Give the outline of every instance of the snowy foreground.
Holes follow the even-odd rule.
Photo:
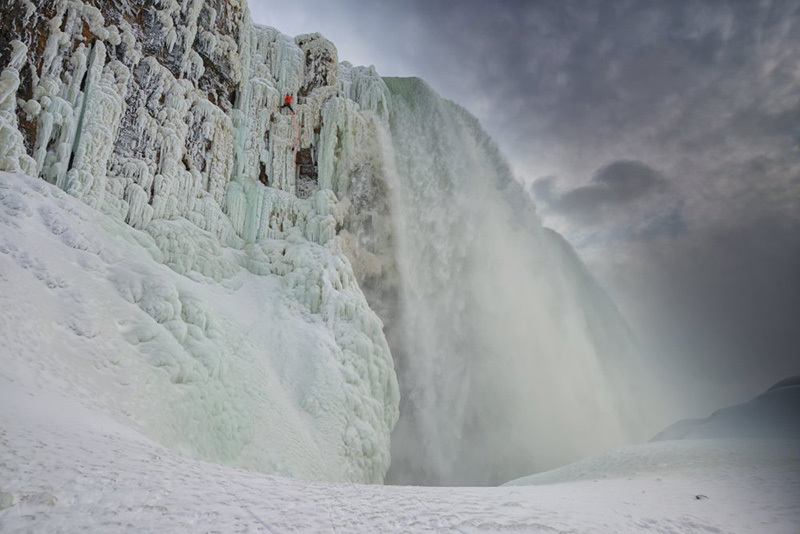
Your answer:
[[[98,412],[82,407],[79,391],[73,399],[51,394],[35,383],[13,383],[4,378],[0,382],[0,508],[0,532],[112,532],[125,531],[176,532],[494,532],[514,530],[532,532],[742,532],[765,533],[797,532],[797,484],[793,443],[722,440],[670,441],[626,448],[530,479],[546,485],[491,488],[431,488],[319,483],[269,476],[187,458],[163,447]]]
[[[381,446],[349,449],[334,421],[350,416],[345,395],[330,362],[337,361],[334,340],[322,321],[291,307],[295,300],[279,280],[233,267],[225,285],[180,275],[160,263],[152,238],[102,215],[42,181],[0,173],[0,532],[317,532],[487,532],[512,530],[534,532],[796,532],[797,474],[794,441],[678,440],[632,447],[579,462],[567,467],[515,482],[541,485],[492,488],[430,488],[343,484],[301,481],[347,476],[348,462],[367,466]],[[209,261],[223,262],[236,252],[210,249]],[[292,474],[295,478],[276,477],[231,466]],[[268,349],[276,338],[287,351],[279,355]],[[258,318],[259,329],[241,329]],[[326,399],[322,406],[312,402],[315,397]]]

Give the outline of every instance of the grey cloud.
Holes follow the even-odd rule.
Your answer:
[[[535,181],[531,189],[539,200],[545,203],[548,209],[555,211],[565,216],[586,222],[599,220],[610,209],[618,209],[668,189],[668,181],[661,173],[640,161],[619,160],[601,167],[594,175],[589,184],[563,192],[557,192],[554,177],[548,177]]]
[[[682,203],[678,202],[676,206],[670,209],[662,215],[655,217],[648,221],[646,225],[635,232],[636,239],[645,240],[649,240],[664,235],[675,237],[688,231],[688,227],[682,213]]]
[[[615,269],[610,275],[618,280],[616,284],[628,293],[623,301],[640,303],[658,302],[658,323],[648,326],[650,343],[671,354],[676,365],[699,378],[716,383],[740,382],[755,390],[766,385],[777,376],[791,374],[796,367],[796,340],[800,332],[800,278],[796,275],[800,262],[800,224],[787,217],[776,215],[752,220],[746,227],[732,226],[710,230],[704,229],[690,239],[663,239],[656,243],[643,239],[627,250],[637,259]],[[632,287],[633,279],[646,282]],[[628,313],[636,321],[636,313]]]
[[[535,199],[540,203],[547,205],[551,204],[556,198],[558,194],[556,187],[557,177],[553,175],[549,175],[537,179],[532,182],[530,186],[530,189],[533,194]]]

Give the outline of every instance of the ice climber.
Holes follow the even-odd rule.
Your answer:
[[[290,110],[293,115],[294,111],[291,105],[292,99],[293,101],[293,96],[289,94],[287,94],[284,99],[284,102],[280,109],[282,109],[286,107]]]

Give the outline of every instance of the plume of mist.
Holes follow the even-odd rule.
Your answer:
[[[555,466],[647,435],[654,430],[643,425],[635,402],[641,369],[634,338],[614,305],[592,279],[569,245],[556,233],[541,226],[533,208],[492,141],[472,116],[452,102],[442,100],[419,79],[386,79],[392,97],[391,128],[381,142],[391,192],[399,283],[399,324],[390,328],[389,337],[402,389],[401,418],[394,433],[389,483],[476,485],[501,483],[508,479]]]

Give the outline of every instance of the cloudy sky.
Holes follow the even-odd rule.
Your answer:
[[[608,0],[604,1],[536,0],[409,0],[386,2],[346,0],[250,0],[254,19],[291,34],[319,31],[335,42],[342,60],[374,66],[385,76],[420,76],[443,96],[458,102],[474,113],[499,143],[521,181],[530,186],[544,223],[562,232],[570,240],[637,331],[648,354],[682,371],[673,380],[701,377],[719,403],[746,398],[784,376],[798,373],[798,330],[800,326],[798,172],[798,3],[793,0]]]

